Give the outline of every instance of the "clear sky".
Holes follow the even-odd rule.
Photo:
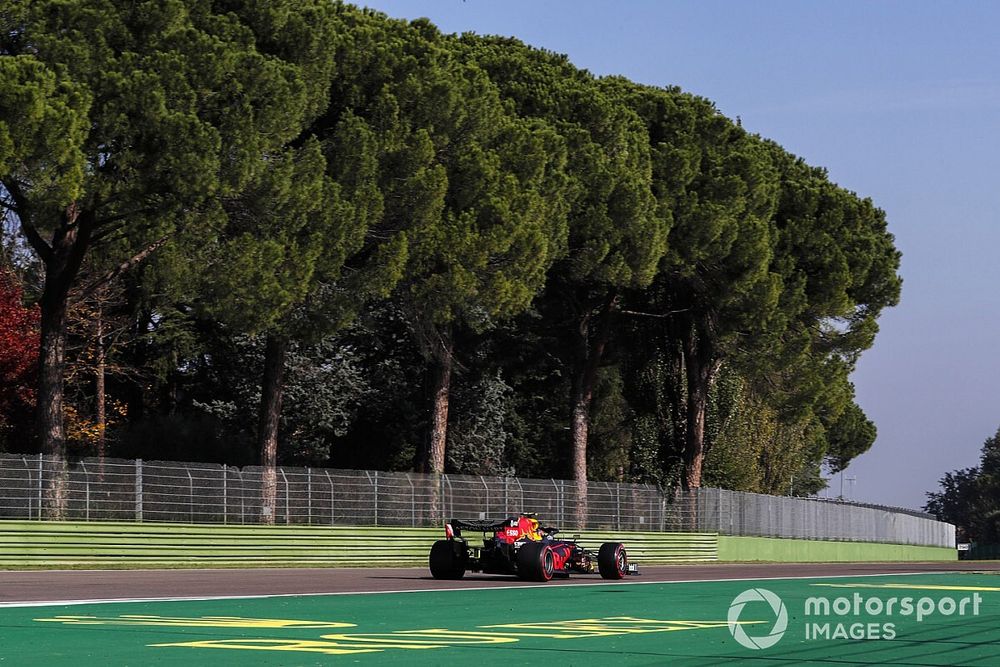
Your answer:
[[[568,54],[574,63],[599,75],[618,74],[652,85],[675,85],[708,98],[730,117],[740,116],[744,127],[774,140],[812,164],[826,167],[835,182],[875,201],[885,211],[903,257],[902,305],[883,314],[880,334],[853,376],[860,404],[879,429],[876,445],[852,464],[845,475],[856,478],[851,495],[858,500],[917,507],[946,471],[978,464],[980,446],[1000,425],[1000,240],[1000,2],[845,1],[625,0],[368,0],[362,3],[399,18],[428,17],[444,31],[511,35],[533,45]],[[840,493],[840,480],[831,480],[833,494]]]

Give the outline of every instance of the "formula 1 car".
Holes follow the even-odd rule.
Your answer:
[[[446,539],[434,542],[429,557],[429,565],[432,576],[437,579],[461,579],[466,571],[515,575],[526,580],[547,581],[555,577],[568,577],[570,573],[593,573],[596,568],[604,579],[621,579],[628,575],[638,574],[637,565],[628,563],[627,553],[623,544],[610,542],[602,544],[597,554],[581,546],[574,540],[555,539],[557,529],[549,527],[541,528],[534,515],[522,514],[505,520],[452,520],[445,524]],[[462,534],[462,530],[483,532],[482,546],[472,544]]]

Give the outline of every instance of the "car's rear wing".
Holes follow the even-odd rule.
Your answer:
[[[510,519],[492,520],[471,520],[451,519],[445,526],[447,537],[461,537],[463,530],[468,530],[486,533],[499,531],[510,525]]]

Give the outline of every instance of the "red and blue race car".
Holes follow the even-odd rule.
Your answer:
[[[541,526],[533,514],[522,514],[516,517],[500,520],[463,520],[453,519],[445,525],[446,539],[434,542],[429,557],[431,575],[437,579],[460,579],[467,571],[515,575],[526,580],[547,581],[555,577],[568,577],[570,573],[590,574],[597,570],[604,579],[621,579],[628,575],[638,574],[638,566],[629,563],[624,544],[611,542],[602,544],[596,553],[581,546],[576,541],[555,538],[558,529]],[[483,533],[482,545],[471,543],[463,534],[463,530]]]

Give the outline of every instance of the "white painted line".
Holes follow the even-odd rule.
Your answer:
[[[466,591],[485,591],[519,589],[532,589],[545,590],[557,587],[582,587],[636,585],[666,585],[700,583],[762,581],[801,580],[814,579],[818,580],[886,576],[907,576],[962,573],[961,570],[952,571],[852,574],[822,576],[758,577],[663,581],[606,581],[590,583],[560,584],[521,584],[494,586],[475,586],[459,588],[425,589],[410,589],[379,591],[358,591],[247,595],[173,597],[130,598],[9,602],[0,602],[0,608],[38,607],[128,603],[202,601],[235,600],[253,599],[365,595]]]

